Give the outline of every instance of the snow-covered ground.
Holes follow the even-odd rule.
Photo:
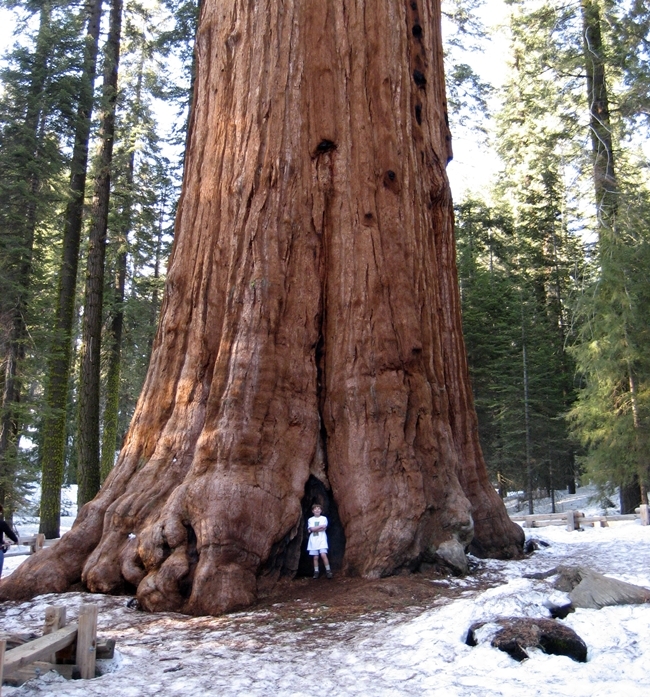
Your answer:
[[[563,621],[580,635],[588,646],[588,662],[583,664],[532,649],[529,659],[521,664],[486,643],[471,649],[464,642],[471,623],[506,616],[549,617],[543,602],[553,595],[552,582],[526,579],[522,575],[554,568],[559,564],[584,565],[624,581],[650,587],[650,527],[627,521],[570,533],[559,527],[528,530],[527,534],[551,544],[522,561],[473,561],[473,578],[447,580],[443,584],[458,591],[453,599],[442,595],[426,608],[372,613],[342,619],[329,613],[327,606],[299,600],[217,618],[190,618],[173,614],[150,615],[126,607],[126,598],[73,593],[60,596],[43,596],[26,603],[0,603],[3,630],[21,632],[41,630],[46,604],[64,603],[72,620],[81,602],[96,602],[99,606],[99,634],[117,639],[116,659],[102,662],[105,674],[91,681],[67,681],[48,675],[17,688],[3,687],[3,695],[19,697],[30,695],[138,697],[152,695],[282,695],[288,697],[334,695],[438,695],[447,697],[538,696],[628,697],[646,690],[650,679],[650,604],[575,611]],[[489,581],[482,588],[476,581],[477,574]],[[584,511],[597,510],[587,505],[570,506]]]

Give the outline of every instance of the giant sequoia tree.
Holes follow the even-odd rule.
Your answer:
[[[97,497],[83,508],[73,529],[57,544],[31,558],[0,585],[1,598],[64,590],[80,580],[92,591],[136,590],[146,609],[213,614],[253,602],[259,586],[298,569],[304,525],[302,511],[315,497],[332,517],[332,550],[345,572],[377,577],[435,556],[462,571],[468,544],[481,555],[518,555],[524,535],[512,524],[488,479],[480,451],[463,346],[455,266],[450,193],[445,172],[451,145],[446,121],[439,6],[436,0],[321,0],[265,0],[252,4],[205,0],[197,38],[197,72],[185,176],[164,303],[148,376],[121,455]]]

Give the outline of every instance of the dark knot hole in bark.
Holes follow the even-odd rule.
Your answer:
[[[328,556],[333,571],[338,571],[342,569],[346,543],[344,530],[332,492],[318,479],[311,474],[305,486],[305,493],[301,502],[303,534],[297,576],[311,576],[313,572],[313,563],[306,549],[308,536],[306,529],[307,519],[312,516],[311,506],[316,503],[322,506],[324,515],[328,518],[328,525],[327,532],[329,548]]]
[[[425,75],[419,70],[413,70],[413,77],[414,81],[419,88],[423,88],[426,86],[427,82]]]
[[[336,144],[332,141],[328,139],[323,139],[317,146],[314,153],[314,157],[330,152],[336,149]]]

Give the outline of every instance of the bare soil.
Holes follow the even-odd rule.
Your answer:
[[[496,586],[504,582],[502,575],[486,569],[477,561],[469,574],[461,579],[450,575],[438,569],[431,569],[417,573],[403,572],[399,575],[376,579],[368,579],[335,574],[333,580],[322,576],[318,579],[304,577],[280,582],[266,592],[261,593],[256,608],[266,610],[278,620],[300,624],[304,622],[311,623],[315,618],[337,622],[355,620],[362,616],[382,615],[386,613],[415,613],[442,603]]]

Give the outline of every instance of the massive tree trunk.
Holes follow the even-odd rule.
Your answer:
[[[254,4],[205,0],[197,41],[197,74],[191,138],[161,321],[145,384],[119,461],[96,498],[83,508],[72,531],[57,544],[31,558],[0,585],[1,598],[65,589],[81,578],[91,591],[112,592],[135,589],[143,608],[200,614],[221,612],[252,603],[259,586],[298,569],[304,527],[303,512],[316,497],[331,519],[332,551],[346,573],[378,577],[436,556],[462,572],[468,544],[481,555],[519,555],[524,534],[510,520],[488,479],[480,451],[464,351],[455,265],[451,199],[444,168],[451,152],[446,120],[439,7],[435,0],[262,1]]]

